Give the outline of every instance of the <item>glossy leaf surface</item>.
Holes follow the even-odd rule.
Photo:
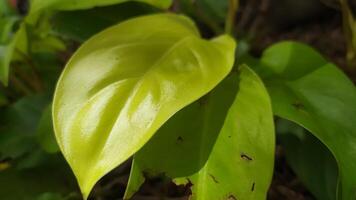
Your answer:
[[[272,175],[273,169],[274,147],[274,133],[272,112],[269,97],[260,79],[250,69],[243,67],[238,77],[235,72],[204,98],[179,112],[165,124],[143,149],[134,156],[134,163],[129,184],[129,191],[125,194],[131,194],[138,189],[142,180],[142,174],[156,175],[162,173],[174,179],[177,184],[192,184],[192,199],[265,199]]]
[[[46,9],[55,10],[72,10],[87,9],[100,6],[105,6],[122,3],[130,1],[135,1],[147,3],[160,8],[167,8],[171,5],[172,1],[173,0],[44,0],[46,1],[40,0],[32,0],[31,3],[31,14],[37,13]]]
[[[320,55],[316,51],[305,45],[293,42],[282,42],[271,47],[264,52],[261,61],[260,73],[264,80],[272,99],[273,109],[275,114],[281,117],[295,122],[301,125],[310,131],[328,147],[335,157],[338,163],[340,180],[339,187],[339,199],[348,200],[353,200],[356,196],[356,161],[356,89],[353,83],[334,65],[328,62]]]
[[[127,159],[142,147],[163,123],[167,121],[173,114],[205,94],[217,85],[230,71],[234,61],[235,42],[231,37],[224,35],[209,41],[201,39],[193,23],[185,17],[169,14],[160,14],[136,18],[114,26],[96,35],[82,46],[69,61],[58,83],[53,104],[53,113],[54,127],[57,140],[62,151],[73,170],[78,180],[84,196],[87,197],[94,184],[104,175]]]

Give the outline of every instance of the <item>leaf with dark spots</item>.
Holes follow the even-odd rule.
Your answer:
[[[255,189],[255,182],[253,182],[251,189],[251,191],[254,191]]]
[[[295,103],[292,103],[292,107],[293,106],[298,110],[304,109],[305,107],[301,102],[297,101],[293,102]]]
[[[209,40],[201,38],[193,22],[189,19],[183,16],[172,14],[156,14],[134,18],[113,26],[94,36],[80,47],[67,64],[57,85],[53,103],[53,124],[59,146],[75,174],[83,194],[86,199],[94,185],[103,176],[128,159],[145,145],[164,123],[178,111],[205,95],[227,76],[234,63],[235,42],[232,37],[225,35]],[[64,5],[69,5],[71,1],[63,1]],[[178,145],[169,144],[170,148],[183,145]],[[94,2],[85,0],[80,2]],[[156,164],[165,164],[161,161]]]
[[[179,144],[183,142],[184,141],[183,137],[179,136],[177,139],[177,144]]]
[[[227,199],[228,200],[237,200],[237,198],[233,195],[229,195]]]
[[[339,199],[355,200],[356,194],[356,175],[355,171],[356,165],[356,125],[355,121],[356,117],[356,89],[354,83],[336,66],[324,58],[317,51],[306,45],[295,42],[281,42],[272,46],[265,50],[259,64],[256,69],[264,81],[272,100],[273,110],[274,114],[280,117],[294,122],[302,126],[312,133],[328,147],[337,161],[339,172],[338,195]]]
[[[241,154],[241,156],[240,156],[243,160],[252,161],[253,159],[247,155],[245,154]]]
[[[243,199],[264,200],[272,178],[274,147],[274,132],[272,111],[268,95],[260,79],[248,68],[243,66],[239,74],[234,73],[228,77],[206,96],[208,100],[203,106],[200,100],[183,109],[171,118],[156,134],[134,157],[134,162],[132,176],[141,172],[136,170],[152,169],[157,172],[166,172],[167,176],[171,177],[177,185],[187,184],[187,177],[192,181],[192,195],[189,200],[217,200],[228,199],[228,194],[233,196],[229,199],[238,199],[236,197]],[[254,160],[248,156],[242,156],[246,159],[240,159],[241,152],[247,152],[252,155]],[[139,184],[129,181],[129,188],[138,188]],[[252,182],[257,182],[259,187],[250,192]],[[180,135],[185,141],[179,145],[171,145],[176,143]]]
[[[211,179],[216,183],[219,183],[215,176],[211,174],[208,175],[212,178]]]

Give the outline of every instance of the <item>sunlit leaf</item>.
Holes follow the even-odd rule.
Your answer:
[[[191,199],[255,199],[266,199],[266,194],[272,177],[274,157],[274,133],[272,112],[269,97],[260,79],[249,68],[243,67],[239,76],[232,74],[204,98],[184,109],[171,118],[145,146],[134,157],[134,163],[126,195],[127,199],[135,191],[137,191],[140,185],[142,174],[155,175],[162,173],[174,179],[177,184],[186,184],[191,185],[192,193]]]
[[[274,113],[279,116],[297,123],[306,128],[325,144],[333,154],[338,162],[340,183],[339,184],[339,199],[348,200],[353,200],[356,196],[356,161],[356,89],[353,83],[334,65],[328,62],[314,50],[305,45],[293,42],[284,42],[274,45],[265,51],[261,60],[261,66],[258,70],[263,78],[272,99]]]
[[[158,14],[132,19],[110,28],[93,37],[78,50],[68,63],[59,81],[55,94],[53,106],[53,116],[55,133],[61,149],[76,175],[84,196],[87,197],[94,184],[104,175],[127,159],[144,145],[162,124],[178,111],[215,87],[231,70],[234,60],[235,41],[230,37],[225,35],[216,38],[209,41],[201,39],[193,23],[185,17],[171,14]]]

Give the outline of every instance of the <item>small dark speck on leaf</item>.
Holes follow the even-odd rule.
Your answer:
[[[210,174],[209,175],[215,183],[219,183],[219,182],[214,175]]]
[[[229,135],[228,138],[231,138],[233,136]]]
[[[183,139],[180,135],[177,139],[177,143],[182,143],[183,141]]]
[[[305,108],[303,104],[301,102],[297,101],[296,100],[293,104],[292,102],[292,106],[294,106],[297,110],[304,109]]]
[[[253,182],[251,189],[251,191],[254,191],[255,187],[255,182]]]
[[[253,159],[247,155],[245,154],[241,154],[241,158],[248,161],[252,161]]]
[[[237,198],[233,195],[229,195],[227,200],[237,200]]]

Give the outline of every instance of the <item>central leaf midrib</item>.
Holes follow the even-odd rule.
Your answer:
[[[127,95],[126,99],[130,99],[134,97],[136,95],[137,89],[142,83],[142,82],[157,65],[169,55],[173,52],[175,48],[176,48],[182,44],[187,40],[194,37],[195,36],[187,36],[178,40],[171,45],[164,54],[160,57],[153,63],[151,67],[149,67],[140,77],[142,78],[137,77],[138,79],[137,83],[133,85],[131,92]],[[102,155],[104,148],[102,147],[106,146],[109,140],[108,139],[113,132],[113,128],[119,119],[119,117],[117,117],[115,121],[109,130],[109,132],[103,140],[104,142],[100,146],[100,151],[96,151],[95,155],[95,159],[102,157]],[[128,106],[130,105],[131,101],[126,101],[122,107],[122,109],[118,112],[117,116],[120,116],[121,112]]]
[[[198,160],[199,158],[198,166],[203,166],[201,170],[198,174],[196,195],[195,194],[196,200],[197,198],[205,196],[206,186],[205,184],[200,184],[206,182],[208,163],[208,159],[205,164],[206,165],[201,165],[204,164],[203,155],[205,151],[207,145],[206,144],[206,133],[208,132],[210,123],[209,124],[209,120],[211,116],[212,106],[210,106],[211,102],[209,101],[211,98],[211,93],[210,93],[204,97],[207,102],[204,107],[203,118],[203,122],[201,134],[200,139],[200,144],[199,151],[200,149],[199,156]],[[204,195],[197,195],[201,193]]]

